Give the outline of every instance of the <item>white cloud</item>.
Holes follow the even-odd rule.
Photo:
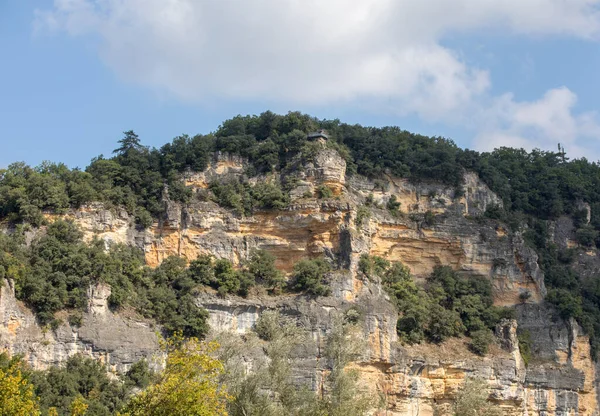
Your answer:
[[[298,104],[321,105],[360,105],[364,103],[401,114],[415,114],[427,120],[472,123],[477,130],[484,124],[487,132],[513,138],[531,130],[550,137],[566,134],[573,140],[598,128],[590,115],[572,116],[575,96],[566,89],[553,90],[536,103],[518,103],[509,95],[498,98],[483,113],[478,110],[484,102],[489,102],[490,78],[487,71],[467,65],[455,51],[441,45],[440,40],[449,33],[492,29],[529,35],[552,34],[597,38],[600,34],[600,0],[326,0],[55,0],[52,10],[37,11],[36,31],[62,30],[73,36],[92,36],[100,39],[100,53],[104,62],[125,80],[141,84],[185,100],[208,103],[217,100],[259,99],[293,107]],[[482,114],[470,121],[472,113]]]
[[[599,160],[598,146],[600,137],[600,125],[594,112],[575,114],[574,109],[577,102],[577,96],[566,87],[549,90],[540,100],[529,102],[516,102],[511,94],[506,94],[496,99],[495,103],[483,112],[480,121],[481,131],[475,141],[476,146],[484,150],[490,150],[495,147],[502,146],[522,147],[528,149],[538,148],[556,150],[559,142],[565,147],[569,155],[575,157],[586,157],[593,160]]]

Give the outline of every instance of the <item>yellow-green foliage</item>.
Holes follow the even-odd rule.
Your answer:
[[[38,406],[38,402],[34,394],[34,390],[33,386],[23,374],[21,362],[18,360],[8,360],[5,355],[0,355],[0,415],[5,416],[35,416],[40,414]]]
[[[71,404],[71,416],[85,416],[89,406],[86,402],[84,398],[81,396],[79,396],[75,398]]]
[[[214,342],[208,343],[202,342],[195,338],[183,339],[180,335],[176,335],[162,344],[162,348],[167,354],[165,369],[157,376],[157,381],[139,394],[131,399],[122,412],[120,416],[213,416],[226,415],[226,405],[228,398],[225,388],[218,383],[218,379],[223,371],[223,364],[212,356],[219,346]]]

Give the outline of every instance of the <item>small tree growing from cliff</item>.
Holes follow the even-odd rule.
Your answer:
[[[316,192],[319,199],[328,199],[333,197],[333,190],[329,187],[325,185],[322,185],[317,188]]]
[[[500,416],[503,414],[500,408],[495,404],[489,401],[489,391],[486,380],[471,377],[466,379],[464,384],[459,392],[453,405],[453,416]]]
[[[326,296],[330,294],[331,290],[326,284],[324,275],[332,269],[325,259],[321,258],[316,259],[310,260],[305,259],[300,261],[294,265],[294,270],[291,283],[291,289],[298,291],[304,291],[317,296]]]
[[[265,285],[270,290],[274,292],[279,292],[281,289],[285,281],[283,274],[275,268],[275,256],[264,250],[257,250],[252,253],[250,260],[247,266],[250,273],[254,278],[257,283]]]
[[[386,208],[393,214],[391,215],[397,215],[401,205],[401,203],[397,201],[397,199],[396,195],[392,195],[386,204]]]

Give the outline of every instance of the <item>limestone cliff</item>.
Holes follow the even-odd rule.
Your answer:
[[[67,322],[55,330],[40,328],[32,312],[14,298],[14,290],[8,282],[3,282],[0,292],[0,350],[6,350],[12,354],[19,354],[36,369],[44,369],[52,365],[58,365],[70,356],[79,353],[95,358],[106,364],[112,372],[124,372],[134,363],[143,358],[151,359],[158,349],[158,338],[152,323],[135,317],[127,317],[126,314],[117,315],[110,312],[107,306],[107,300],[110,293],[110,287],[100,285],[90,288],[88,310],[84,317],[80,326],[71,325]]]
[[[369,347],[356,365],[366,386],[384,396],[386,415],[431,415],[435,405],[451,401],[465,377],[477,374],[489,382],[493,399],[510,415],[597,415],[597,379],[587,339],[575,323],[560,321],[542,302],[546,292],[535,252],[524,244],[523,237],[495,221],[481,219],[487,205],[502,203],[474,174],[466,173],[463,193],[436,183],[414,183],[389,176],[375,182],[358,176],[346,177],[344,160],[333,150],[323,148],[309,164],[276,177],[249,178],[253,180],[282,180],[291,185],[291,204],[286,210],[257,212],[250,216],[239,216],[201,197],[212,179],[245,175],[245,161],[219,153],[206,171],[184,175],[197,197],[186,206],[166,200],[166,215],[146,230],[138,230],[124,211],[109,211],[96,204],[69,214],[85,231],[86,237],[133,244],[144,250],[148,265],[156,266],[171,254],[191,260],[205,253],[240,264],[255,249],[267,250],[277,257],[277,266],[288,273],[300,258],[325,255],[340,267],[330,277],[333,296],[318,298],[296,295],[242,299],[235,297],[221,298],[204,293],[196,301],[209,311],[212,331],[249,331],[263,310],[274,309],[304,322],[312,336],[294,355],[295,378],[317,388],[327,365],[319,358],[334,314],[354,307],[362,311],[362,328]],[[498,343],[485,358],[470,353],[464,339],[453,339],[441,345],[401,345],[396,334],[397,313],[379,284],[366,280],[356,271],[361,254],[377,255],[406,264],[418,280],[428,275],[436,265],[448,265],[462,272],[486,276],[493,283],[495,303],[518,308],[518,321],[505,323],[497,329]],[[134,316],[115,315],[106,308],[107,287],[92,288],[89,310],[78,329],[65,324],[55,331],[41,331],[30,312],[16,301],[7,283],[0,293],[0,346],[24,355],[38,369],[58,363],[75,352],[84,352],[107,362],[115,370],[122,370],[141,357],[151,355],[158,345],[151,324]],[[532,333],[534,358],[525,367],[516,338],[517,325]],[[319,186],[331,187],[334,198],[318,199],[313,195]],[[384,206],[393,195],[401,203],[399,213],[390,213]],[[527,290],[531,295],[526,304],[521,304],[519,295]]]

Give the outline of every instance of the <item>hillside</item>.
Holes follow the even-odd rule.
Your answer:
[[[144,147],[134,132],[126,132],[112,158],[96,157],[83,172],[50,162],[34,168],[17,163],[0,172],[0,211],[3,232],[0,236],[0,348],[21,355],[36,370],[48,369],[79,353],[102,361],[112,373],[124,375],[133,365],[158,353],[159,337],[182,331],[183,335],[216,339],[236,353],[220,357],[229,368],[248,369],[228,383],[234,387],[273,362],[278,341],[287,340],[284,356],[290,356],[288,382],[334,398],[338,363],[330,353],[336,339],[347,352],[342,368],[357,370],[359,388],[379,399],[369,405],[375,414],[401,415],[428,414],[453,401],[467,376],[486,380],[491,400],[507,414],[592,415],[598,412],[596,364],[600,318],[598,234],[600,227],[600,166],[585,160],[569,160],[564,153],[502,149],[486,154],[458,148],[450,139],[422,137],[396,128],[370,128],[320,120],[294,112],[284,116],[268,113],[226,120],[214,134],[179,137],[157,150]],[[265,336],[266,311],[279,311],[279,331],[292,326],[303,336]],[[231,406],[230,414],[269,414],[255,405]],[[306,137],[321,128],[327,132],[320,138]],[[358,406],[340,413],[365,414]],[[291,414],[278,391],[277,400]]]

